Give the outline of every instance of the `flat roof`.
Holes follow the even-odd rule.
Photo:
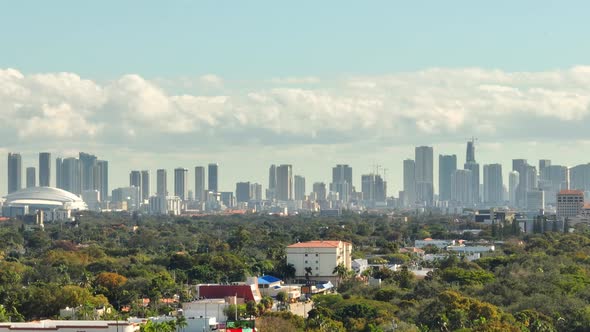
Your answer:
[[[314,241],[302,242],[293,244],[288,246],[287,248],[335,248],[339,246],[341,242],[347,244],[351,244],[343,241],[333,241],[335,240],[328,241],[316,240]]]

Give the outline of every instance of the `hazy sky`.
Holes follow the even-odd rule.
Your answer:
[[[219,162],[221,190],[234,191],[236,181],[257,181],[267,185],[267,170],[270,163],[293,163],[295,173],[307,177],[307,192],[315,181],[329,181],[334,163],[351,163],[356,186],[360,185],[360,174],[370,171],[375,163],[388,168],[389,193],[396,196],[402,182],[402,160],[413,156],[414,145],[434,145],[435,161],[439,154],[457,154],[460,165],[465,161],[465,141],[473,135],[479,138],[476,155],[480,164],[501,162],[508,173],[511,158],[526,158],[535,165],[540,158],[552,159],[555,164],[571,165],[588,162],[590,120],[590,21],[586,18],[590,8],[588,1],[406,1],[300,1],[278,5],[276,1],[145,1],[17,1],[0,4],[0,153],[22,152],[25,166],[37,166],[37,151],[49,151],[67,157],[83,150],[110,161],[111,188],[127,184],[130,169],[148,169],[186,167],[192,171],[194,166]],[[0,193],[6,193],[6,161],[0,164]]]

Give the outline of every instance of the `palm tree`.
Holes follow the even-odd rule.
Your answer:
[[[186,317],[183,315],[178,315],[176,319],[176,325],[177,329],[179,329],[183,332],[184,332],[184,328],[188,326],[188,323]]]
[[[348,272],[348,269],[341,263],[340,262],[334,269],[332,273],[337,275],[338,277],[338,286],[345,276],[347,276]]]
[[[312,273],[312,268],[310,267],[305,267],[305,277],[308,282],[309,282],[310,278],[310,276]]]

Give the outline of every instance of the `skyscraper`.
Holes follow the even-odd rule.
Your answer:
[[[538,169],[540,178],[543,179],[545,178],[544,173],[545,169],[550,166],[551,166],[551,160],[545,159],[540,159],[539,162],[539,167]]]
[[[63,172],[63,168],[62,170],[63,164],[63,160],[61,157],[57,157],[59,158],[56,158],[56,166],[55,170],[56,174],[56,187],[62,189],[64,189],[63,178],[62,179]]]
[[[326,199],[326,184],[322,182],[317,182],[313,184],[313,191],[315,194],[318,202],[319,201],[325,201]]]
[[[570,189],[575,190],[590,191],[590,163],[586,164],[583,164],[572,167],[569,170],[570,178],[570,186],[569,184]]]
[[[249,202],[251,198],[251,191],[250,182],[239,182],[237,183],[236,184],[236,200],[238,203],[243,202]]]
[[[332,182],[330,185],[330,191],[338,192],[340,201],[349,202],[353,187],[352,182],[352,166],[340,164],[333,167],[332,172]]]
[[[167,171],[164,169],[158,169],[157,172],[157,196],[164,196],[162,197],[168,196],[167,183]]]
[[[299,175],[295,175],[294,178],[294,199],[302,201],[305,200],[305,179],[304,177]]]
[[[433,187],[433,148],[426,146],[415,147],[415,171],[416,193],[417,201],[428,206],[432,205],[434,200]]]
[[[283,164],[276,167],[276,199],[280,201],[288,201],[293,199],[293,184],[292,165]]]
[[[97,174],[98,172],[97,182],[98,186],[95,189],[99,191],[100,199],[103,203],[109,200],[109,178],[108,165],[108,161],[104,160],[97,160]]]
[[[473,203],[473,196],[472,192],[473,188],[472,181],[472,171],[464,169],[462,170],[454,170],[451,180],[451,201],[457,206],[471,206]]]
[[[404,206],[413,206],[416,202],[416,190],[415,167],[415,161],[411,159],[407,159],[403,161],[403,189],[405,198],[405,202],[403,202]]]
[[[130,180],[129,185],[132,186],[139,188],[139,194],[138,198],[141,204],[142,201],[143,203],[142,190],[142,175],[140,171],[138,170],[134,170],[130,172]]]
[[[51,154],[47,152],[43,152],[39,153],[39,186],[51,186]]]
[[[184,202],[188,197],[188,169],[184,168],[176,168],[174,171],[174,190],[175,196],[180,197]]]
[[[471,201],[476,204],[480,202],[480,168],[478,164],[475,159],[475,144],[474,146],[475,139],[470,140],[472,141],[467,142],[466,155],[466,162],[464,165],[464,169],[471,171],[471,184],[472,186],[471,193],[473,196]]]
[[[142,170],[141,173],[141,192],[142,200],[146,200],[149,199],[150,195],[150,175],[148,170]]]
[[[77,195],[81,195],[81,175],[80,164],[79,159],[71,157],[62,160],[61,169],[61,175],[62,189],[68,191]]]
[[[21,183],[22,179],[22,159],[20,154],[16,153],[9,153],[8,156],[8,163],[7,161],[8,167],[7,169],[8,173],[8,182],[7,180],[8,188],[8,194],[20,190],[22,187]]]
[[[218,192],[218,164],[214,163],[210,163],[208,166],[208,190],[212,192]]]
[[[262,201],[262,185],[258,183],[251,183],[250,186],[250,200],[253,201],[259,202]]]
[[[455,170],[457,170],[457,159],[456,155],[439,155],[439,201],[451,201],[451,178]]]
[[[82,191],[88,190],[92,190],[96,189],[95,183],[95,175],[97,174],[96,167],[97,161],[97,157],[87,153],[81,152],[79,153],[80,175],[80,185]]]
[[[489,205],[499,205],[503,203],[503,187],[502,168],[501,164],[489,164],[483,166],[484,178],[484,202]]]
[[[526,193],[527,189],[526,176],[526,169],[528,166],[527,159],[512,159],[512,171],[518,172],[519,176],[519,183],[516,189],[516,193],[515,198],[516,199],[515,206],[520,207],[525,207],[526,203]]]
[[[513,207],[517,206],[517,191],[519,183],[519,173],[516,171],[511,171],[509,174],[509,197],[510,205]]]
[[[206,200],[205,185],[205,168],[201,166],[197,166],[196,168],[195,166],[195,200],[200,201],[198,202],[203,202]]]
[[[547,204],[556,205],[557,194],[560,191],[569,189],[568,168],[564,166],[556,165],[553,165],[545,167],[542,173],[543,178],[542,183],[543,183],[542,190],[546,191],[545,197],[545,201]]]
[[[276,165],[272,164],[269,168],[269,180],[268,189],[266,193],[266,198],[269,200],[274,200],[276,197],[276,190],[277,180],[276,169]]]
[[[35,167],[27,167],[26,170],[26,188],[36,187],[36,174]]]

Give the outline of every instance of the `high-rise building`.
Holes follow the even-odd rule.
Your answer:
[[[178,196],[183,201],[188,199],[188,169],[184,168],[176,168],[174,171],[174,190],[175,196]]]
[[[511,171],[509,174],[509,201],[511,206],[513,207],[517,206],[517,190],[519,183],[519,173],[516,171]]]
[[[411,159],[407,159],[403,161],[403,187],[405,202],[403,202],[404,206],[413,206],[416,202],[416,191],[415,168],[415,161]]]
[[[218,192],[218,164],[214,163],[210,163],[208,166],[208,190],[211,192]]]
[[[293,200],[293,184],[292,165],[283,164],[276,167],[276,199],[280,201],[286,201]]]
[[[205,190],[205,168],[201,166],[196,166],[195,169],[195,200],[199,201],[200,202],[205,202],[207,196]]]
[[[545,159],[540,159],[539,162],[539,170],[538,168],[539,173],[539,177],[542,179],[544,179],[544,172],[547,167],[551,166],[551,160]]]
[[[545,199],[546,204],[554,205],[556,204],[557,194],[560,191],[569,189],[568,168],[564,166],[556,165],[551,165],[549,166],[545,166],[541,174],[541,178],[539,181],[539,187],[546,192]]]
[[[134,170],[130,172],[130,178],[129,185],[132,186],[139,188],[139,194],[138,198],[141,204],[142,200],[143,202],[142,191],[142,175],[140,171],[138,170]]]
[[[7,182],[8,186],[8,194],[20,190],[22,187],[21,180],[22,182],[22,159],[20,154],[16,153],[8,153],[8,180]]]
[[[439,201],[451,201],[451,178],[455,170],[457,170],[457,159],[456,155],[439,155]]]
[[[43,152],[39,153],[39,186],[51,186],[51,154],[47,152]]]
[[[376,202],[385,202],[386,200],[387,190],[386,183],[380,175],[376,174],[367,174],[361,176],[361,187],[363,196],[363,200],[370,205]]]
[[[109,200],[109,182],[108,161],[104,160],[97,160],[97,170],[98,176],[96,184],[98,184],[97,188],[95,189],[99,191],[99,197],[102,202],[105,202]]]
[[[420,203],[428,206],[432,205],[434,201],[433,184],[433,148],[428,146],[415,147],[415,165],[416,199]]]
[[[570,168],[569,173],[570,174],[569,179],[570,183],[568,188],[575,190],[590,191],[590,163],[586,164],[582,164]]]
[[[266,196],[267,200],[272,200],[276,199],[276,188],[277,182],[276,165],[272,164],[269,168],[269,180],[268,189],[266,193]]]
[[[503,202],[503,185],[502,168],[501,164],[489,164],[483,166],[484,180],[484,202],[489,205],[501,205]]]
[[[92,190],[96,189],[95,183],[97,172],[96,166],[97,164],[97,157],[88,153],[80,152],[79,155],[81,191]]]
[[[245,202],[249,202],[251,198],[251,191],[250,182],[239,182],[237,183],[236,184],[236,200],[238,203]]]
[[[471,201],[474,203],[480,203],[480,167],[475,158],[475,139],[470,140],[472,141],[467,142],[466,155],[466,161],[464,165],[464,169],[471,171],[471,180],[472,188],[471,193],[473,196]]]
[[[254,183],[250,184],[250,200],[253,201],[258,202],[262,201],[262,184],[257,183]]]
[[[304,177],[299,175],[295,175],[294,178],[294,199],[297,200],[301,201],[305,200],[306,189],[305,188],[305,179]]]
[[[472,192],[473,188],[472,181],[472,171],[465,169],[461,170],[459,169],[454,171],[451,180],[451,201],[457,206],[469,206],[473,204],[473,196]]]
[[[512,159],[512,171],[515,171],[519,173],[519,183],[516,190],[516,206],[521,207],[526,207],[526,191],[528,190],[527,173],[528,164],[526,159]]]
[[[142,200],[146,200],[149,199],[150,195],[150,178],[149,171],[147,170],[142,170],[141,173],[141,192]]]
[[[55,169],[56,177],[56,187],[62,189],[64,189],[63,178],[62,179],[63,172],[63,168],[62,170],[63,164],[63,160],[61,157],[57,157],[59,158],[56,158],[56,165]]]
[[[322,182],[317,182],[313,184],[313,191],[315,194],[317,201],[325,201],[327,197],[327,191],[326,184]]]
[[[26,188],[36,187],[36,172],[35,167],[27,167],[26,170]]]
[[[558,219],[563,219],[573,217],[579,215],[583,208],[584,204],[584,192],[580,190],[561,190],[557,196],[557,215]]]
[[[352,182],[352,168],[348,165],[339,164],[332,168],[332,182],[330,185],[330,191],[338,192],[340,201],[349,202],[353,187]]]
[[[77,195],[81,195],[81,172],[79,159],[71,157],[62,160],[61,169],[61,175],[62,189],[68,191]]]
[[[527,200],[526,211],[528,212],[542,214],[545,208],[545,198],[544,191],[536,189],[531,190],[527,191]]]
[[[167,171],[164,169],[158,169],[157,172],[157,188],[156,192],[157,196],[161,196],[164,197],[168,196],[167,183]]]

